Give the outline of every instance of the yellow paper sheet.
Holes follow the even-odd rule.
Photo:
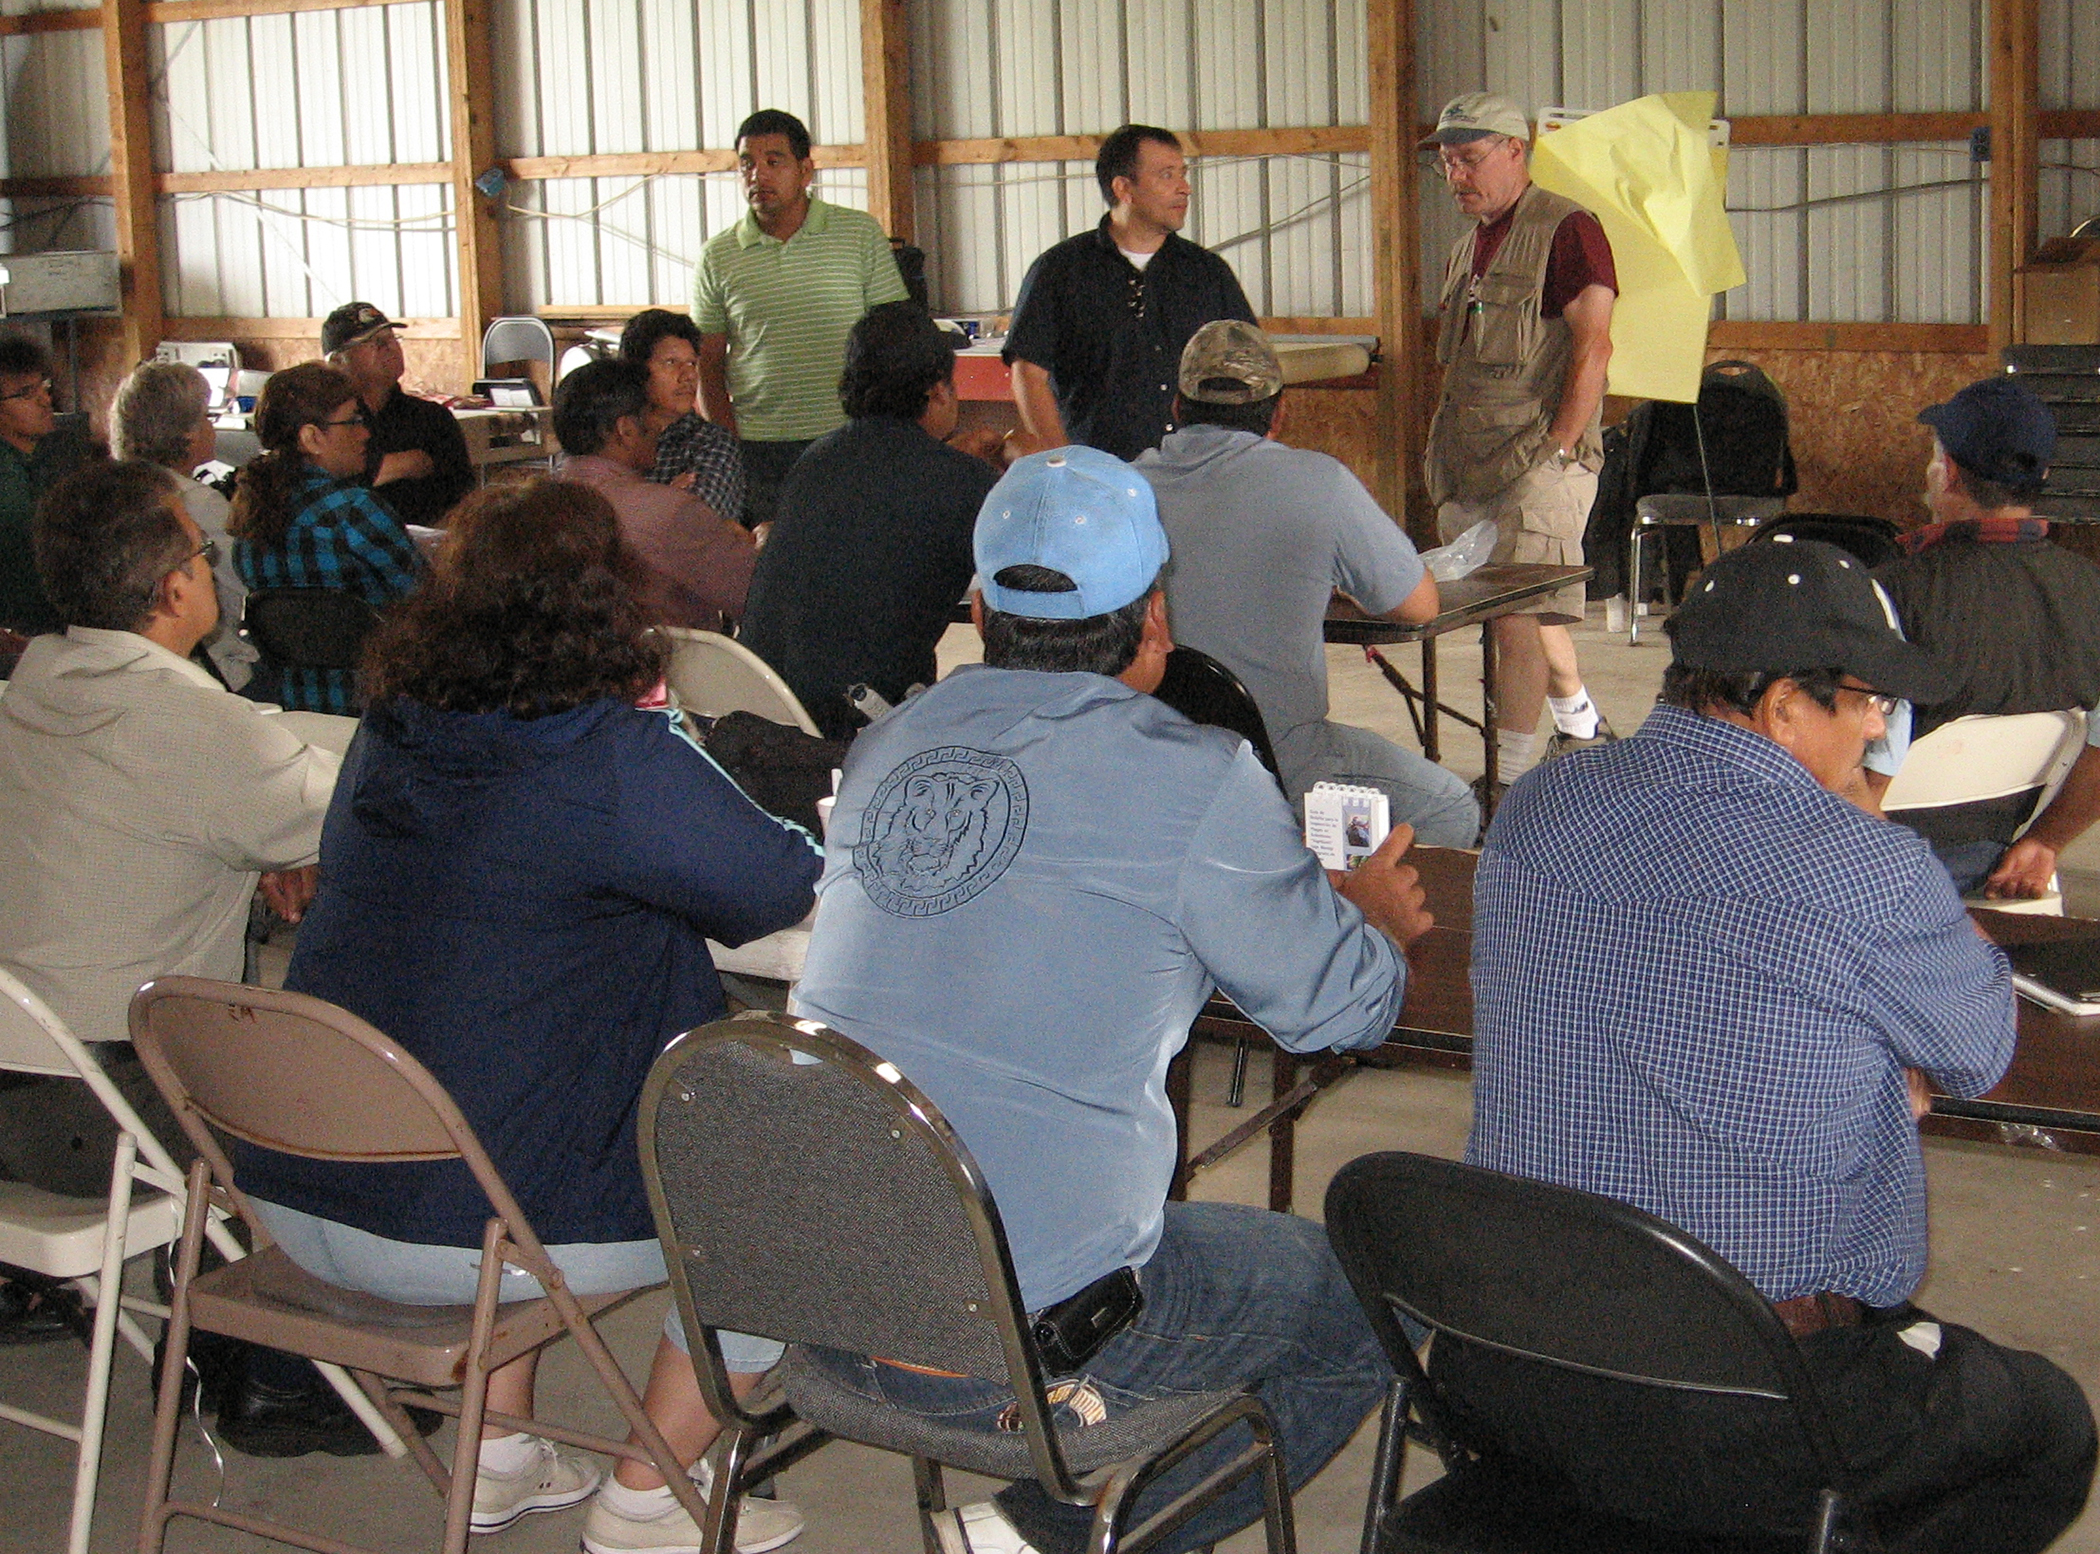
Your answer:
[[[1688,402],[1697,400],[1712,294],[1743,284],[1746,278],[1724,208],[1727,153],[1709,144],[1707,127],[1717,99],[1709,92],[1648,95],[1540,136],[1532,157],[1532,178],[1543,187],[1577,201],[1599,217],[1613,248],[1620,289],[1613,316],[1609,392],[1633,397]]]

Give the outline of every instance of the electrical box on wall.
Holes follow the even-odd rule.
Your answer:
[[[108,250],[0,254],[0,317],[62,313],[116,312],[120,303],[118,255]]]

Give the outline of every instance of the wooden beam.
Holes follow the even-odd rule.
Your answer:
[[[2020,271],[2035,251],[2038,223],[2038,0],[1992,0],[1989,23],[1992,159],[1990,163],[1990,297],[1987,317],[1993,353],[2022,339],[2024,328],[2024,283]]]
[[[735,172],[736,152],[724,149],[561,156],[510,157],[496,162],[510,180],[518,182],[591,177],[640,177]],[[819,168],[863,166],[863,148],[859,145],[812,146],[812,157]]]
[[[450,167],[456,250],[462,390],[480,375],[480,344],[489,320],[502,315],[504,266],[495,200],[476,189],[474,180],[496,165],[494,79],[488,0],[446,0],[446,61],[453,155]]]
[[[1422,488],[1420,468],[1424,421],[1421,390],[1426,380],[1421,327],[1419,204],[1414,136],[1416,76],[1413,35],[1413,0],[1368,0],[1366,20],[1368,56],[1370,185],[1374,308],[1384,355],[1378,379],[1378,442],[1375,467],[1376,493],[1382,505],[1419,541],[1433,542],[1434,519]]]
[[[440,184],[452,181],[454,163],[441,163],[347,165],[167,173],[156,174],[154,181],[157,192],[165,194]]]
[[[147,24],[155,25],[325,10],[357,9],[369,6],[406,3],[410,0],[153,0],[144,7]],[[0,36],[20,35],[99,28],[104,22],[99,8],[0,16]]]
[[[0,198],[46,198],[109,197],[112,192],[112,179],[106,175],[64,175],[0,178]]]
[[[868,210],[889,236],[907,243],[915,242],[915,208],[911,122],[908,14],[903,0],[860,0],[861,38]]]
[[[163,307],[158,240],[158,217],[153,177],[145,0],[101,0],[108,113],[108,131],[116,249],[119,257],[124,350],[129,363],[150,357],[162,337]]]
[[[1317,126],[1268,129],[1181,132],[1179,136],[1188,157],[1360,153],[1369,149],[1371,133],[1365,126]],[[1054,161],[1092,161],[1098,154],[1104,135],[1062,135],[920,141],[913,146],[913,160],[919,165],[959,165]]]
[[[1935,112],[1927,113],[1774,115],[1730,118],[1730,142],[1736,146],[1802,146],[1848,144],[1895,144],[1940,142],[1965,140],[1972,130],[1985,122],[1984,114],[1972,112]]]
[[[0,16],[0,37],[98,28],[103,24],[100,10],[70,10],[31,13],[22,15]]]
[[[2038,138],[2043,140],[2100,139],[2100,110],[2089,109],[2043,111],[2038,116]]]
[[[252,339],[263,340],[318,340],[324,320],[320,318],[195,316],[165,318],[161,338],[173,340],[208,341]],[[398,331],[406,338],[421,340],[453,340],[462,337],[457,318],[402,318],[393,320]],[[479,336],[474,341],[478,353]]]
[[[1715,321],[1708,326],[1709,349],[1744,351],[1890,352],[1942,354],[1983,354],[1991,350],[1989,326],[1927,323],[1876,323],[1788,321]]]

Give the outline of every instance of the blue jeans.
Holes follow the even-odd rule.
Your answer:
[[[1145,1307],[1134,1324],[1109,1342],[1083,1371],[1111,1416],[1161,1396],[1250,1386],[1270,1410],[1293,1493],[1332,1459],[1382,1397],[1393,1373],[1319,1227],[1310,1221],[1240,1205],[1169,1202],[1158,1249],[1139,1272]],[[810,1357],[839,1382],[875,1400],[950,1423],[990,1431],[1013,1394],[1000,1384],[972,1378],[930,1376],[835,1351],[813,1350]],[[1076,1554],[1085,1547],[1091,1511],[1055,1501],[1032,1479],[1013,1483],[997,1497],[1002,1510],[1041,1554]],[[1253,1475],[1170,1533],[1160,1554],[1178,1554],[1218,1542],[1261,1517],[1261,1476]],[[1133,1525],[1194,1484],[1245,1444],[1242,1432],[1229,1430],[1143,1491],[1128,1521]],[[1059,1404],[1055,1414],[1063,1430],[1084,1428],[1069,1404]]]

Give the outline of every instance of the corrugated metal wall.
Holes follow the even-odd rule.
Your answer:
[[[84,30],[0,37],[0,89],[4,89],[4,121],[0,121],[0,176],[73,176],[105,173],[109,164],[105,80],[100,32]],[[113,219],[108,201],[69,198],[0,201],[0,251],[114,247]],[[87,7],[6,3],[0,9],[8,14]]]
[[[920,140],[1100,133],[1128,121],[1204,130],[1364,123],[1367,115],[1363,0],[927,0],[913,7],[914,133]],[[1358,154],[1203,159],[1196,163],[1188,235],[1230,258],[1258,314],[1362,316],[1371,310],[1366,253],[1367,159]],[[1051,244],[1095,224],[1104,209],[1089,161],[920,169],[920,232],[937,306],[978,312],[1011,306],[1029,262]]]
[[[1602,108],[1648,90],[1719,88],[1724,115],[1974,109],[1987,100],[1983,7],[1970,0],[1444,0],[1418,6],[1419,112],[1483,84],[1537,107]],[[1129,119],[1200,130],[1365,122],[1364,0],[912,0],[915,135],[921,139],[1097,133]],[[800,113],[821,144],[859,141],[862,115],[857,0],[494,0],[499,150],[543,156],[723,148],[754,105]],[[157,156],[175,170],[437,161],[448,156],[441,0],[153,27]],[[1908,147],[1738,148],[1729,197],[1751,281],[1722,302],[1729,318],[1969,322],[1983,317],[1988,190],[1964,143]],[[313,316],[354,295],[406,316],[445,316],[457,307],[448,187],[436,185],[168,197],[161,208],[171,313]],[[506,196],[507,301],[515,307],[682,301],[699,245],[742,211],[732,173],[524,182]],[[1366,158],[1324,155],[1199,161],[1189,236],[1225,251],[1263,314],[1364,316],[1371,311]],[[1034,255],[1099,218],[1090,162],[919,168],[920,229],[938,306],[981,311],[1009,306]],[[3,166],[15,175],[98,173],[108,165],[99,34],[81,30],[0,39],[7,98]],[[2100,107],[2100,9],[2088,0],[2042,0],[2043,106]],[[2040,224],[2046,237],[2100,211],[2100,141],[2043,143]],[[16,201],[0,246],[110,243],[106,202]],[[1424,275],[1433,278],[1458,222],[1435,176],[1424,178]],[[864,174],[830,169],[819,180],[827,198],[864,206]],[[54,8],[37,0],[0,0],[4,12]]]
[[[442,12],[435,0],[374,7],[180,23],[148,29],[156,165],[175,172],[437,162],[449,157]],[[345,301],[363,298],[396,317],[449,316],[457,311],[456,261],[448,186],[436,184],[171,195],[160,202],[164,299],[173,315],[248,317],[321,315]]]
[[[579,155],[728,148],[740,121],[756,107],[780,107],[801,116],[818,144],[858,143],[863,133],[857,0],[499,0],[494,9],[498,150],[505,156]],[[552,180],[513,187],[504,217],[509,304],[525,307],[685,301],[692,262],[707,237],[742,214],[734,173]],[[866,178],[857,168],[822,172],[817,192],[836,203],[866,208]]]

